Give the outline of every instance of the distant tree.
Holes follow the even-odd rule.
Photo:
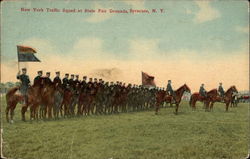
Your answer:
[[[21,83],[19,82],[15,82],[15,86],[20,86]]]
[[[11,82],[6,82],[5,85],[7,88],[11,88],[15,86],[15,83]]]

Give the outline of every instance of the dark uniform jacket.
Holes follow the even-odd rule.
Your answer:
[[[204,87],[201,86],[199,90],[199,94],[202,96],[206,96],[206,89],[205,91]]]
[[[23,86],[27,86],[28,87],[30,83],[29,77],[27,75],[23,74],[19,75],[18,74],[17,79],[19,79],[21,82],[22,87]]]
[[[74,88],[75,84],[74,85],[74,80],[72,78],[68,80],[68,83],[71,88]]]
[[[167,92],[171,94],[169,95],[173,95],[173,91],[174,92],[170,83],[168,83],[167,86]]]
[[[55,77],[53,81],[54,84],[57,84],[57,82],[60,86],[62,83],[62,82],[60,78],[61,77]]]
[[[27,94],[28,89],[30,82],[29,77],[27,75],[23,74],[19,75],[18,74],[17,79],[19,79],[21,82],[20,91],[22,95],[26,96]]]
[[[66,88],[68,86],[66,85],[70,83],[69,82],[68,78],[63,78],[63,87]]]
[[[92,92],[93,86],[93,82],[90,82],[90,80],[87,84],[87,89],[86,89],[88,94],[90,95]]]
[[[223,96],[225,92],[222,86],[219,86],[218,91],[219,91],[221,96]]]
[[[37,85],[39,80],[39,79],[42,77],[38,75],[38,77],[37,75],[34,79],[34,83],[32,84]]]
[[[44,77],[45,81],[45,84],[52,84],[52,80],[48,77]]]
[[[82,81],[81,84],[81,89],[85,94],[87,90],[87,85],[86,81]]]

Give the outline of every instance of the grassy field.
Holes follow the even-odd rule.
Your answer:
[[[174,108],[165,108],[161,109],[159,115],[155,116],[153,111],[137,112],[117,115],[95,116],[61,119],[57,121],[44,121],[22,122],[20,115],[20,105],[15,114],[15,124],[7,124],[3,113],[4,143],[3,147],[4,155],[10,158],[35,159],[106,159],[169,159],[187,159],[191,158],[210,159],[219,159],[224,158],[231,159],[238,159],[245,158],[248,152],[248,131],[249,125],[248,104],[241,104],[236,108],[232,108],[226,114],[224,105],[216,103],[214,108],[214,112],[204,112],[199,102],[197,110],[193,112],[186,102],[181,103],[180,112],[177,116],[173,114]],[[5,110],[5,101],[1,102],[1,110]]]

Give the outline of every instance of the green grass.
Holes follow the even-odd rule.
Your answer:
[[[241,104],[236,108],[231,108],[226,114],[224,105],[216,103],[213,112],[204,112],[200,103],[197,105],[197,109],[194,113],[187,103],[181,103],[180,112],[177,116],[173,114],[174,108],[166,108],[160,109],[160,113],[156,116],[153,111],[138,112],[115,115],[95,116],[61,119],[57,121],[44,121],[22,122],[20,115],[20,104],[15,114],[15,124],[7,124],[5,120],[5,115],[3,115],[4,139],[4,155],[12,158],[35,159],[85,159],[106,159],[110,158],[117,159],[169,159],[187,159],[191,158],[210,159],[222,158],[233,159],[238,159],[246,157],[248,150],[248,118],[248,104]],[[2,101],[2,106],[1,111],[5,109],[5,101]]]

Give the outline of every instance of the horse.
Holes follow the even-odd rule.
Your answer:
[[[72,90],[68,89],[70,88],[65,88],[63,98],[63,100],[60,111],[62,117],[63,115],[64,117],[70,115],[69,107],[70,107],[71,102],[73,94]],[[64,111],[64,114],[62,114],[62,107]]]
[[[229,105],[232,100],[233,97],[232,96],[234,92],[238,93],[238,91],[235,86],[232,86],[225,92],[224,97],[218,96],[217,94],[216,98],[213,98],[210,102],[210,110],[214,109],[213,108],[214,103],[217,102],[221,102],[226,104],[226,111],[228,111],[228,109]]]
[[[59,114],[63,100],[63,98],[64,92],[62,87],[60,86],[62,85],[56,84],[55,88],[54,97],[53,113],[55,119],[58,119],[59,118]]]
[[[41,115],[42,118],[46,118],[47,111],[48,113],[48,118],[51,119],[52,117],[52,111],[55,101],[54,102],[55,98],[55,92],[56,88],[54,87],[57,85],[52,82],[48,80],[47,81],[45,77],[44,80],[44,85],[43,89],[41,93],[41,110],[40,108],[41,112],[40,111]]]
[[[85,113],[87,97],[86,88],[81,88],[80,94],[79,95],[78,102],[77,115],[83,115],[84,111]]]
[[[74,88],[73,90],[72,88],[72,98],[69,106],[70,114],[70,115],[74,116],[75,114],[75,107],[78,103],[79,101],[80,89],[80,85],[76,84]]]
[[[213,89],[209,91],[208,91],[206,95],[206,97],[202,96],[197,92],[196,92],[191,95],[189,103],[190,107],[192,107],[193,110],[197,109],[196,108],[196,103],[197,101],[204,102],[206,110],[207,112],[209,105],[209,100],[212,98],[216,98],[218,95],[218,93],[217,89]]]
[[[27,99],[26,104],[23,105],[21,111],[22,120],[25,121],[25,114],[29,106],[30,108],[30,120],[34,118],[38,119],[38,108],[41,103],[41,92],[44,84],[44,80],[43,78],[39,78],[36,83],[29,87],[27,91]]]
[[[15,109],[17,104],[23,101],[24,99],[24,97],[20,94],[16,94],[16,91],[20,89],[20,87],[13,87],[15,88],[11,88],[10,91],[9,89],[6,95],[6,100],[7,104],[6,111],[6,119],[8,123],[9,121],[9,111],[10,113],[11,123],[13,122],[14,112]]]
[[[172,102],[172,97],[169,95],[168,95],[166,91],[162,90],[157,93],[156,94],[156,107],[155,114],[158,114],[159,108],[161,103],[162,104],[165,100],[165,102],[170,103]],[[178,113],[179,105],[181,101],[182,97],[184,93],[184,92],[188,92],[190,93],[191,91],[189,87],[185,84],[183,85],[175,91],[174,90],[176,103],[175,114],[177,115]]]

